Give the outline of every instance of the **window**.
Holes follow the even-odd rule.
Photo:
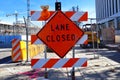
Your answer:
[[[112,7],[113,15],[115,13],[114,8],[114,0],[112,0]]]
[[[106,24],[104,23],[102,23],[101,26],[102,29],[106,28]]]
[[[118,17],[117,20],[117,29],[120,30],[120,17]]]
[[[111,12],[111,0],[109,0],[109,5],[110,15],[109,15],[110,17],[112,13]]]
[[[107,23],[109,23],[108,27],[116,28],[114,26],[114,20],[111,20]]]
[[[116,0],[116,4],[115,2],[116,8],[116,13],[118,13],[118,0]]]

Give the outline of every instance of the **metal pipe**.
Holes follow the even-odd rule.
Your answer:
[[[28,61],[28,57],[29,59],[28,55],[29,57],[28,50],[28,28],[30,25],[29,26],[30,16],[30,0],[27,0],[27,20],[26,33],[26,50],[27,58],[27,63]]]
[[[99,51],[99,47],[100,41],[100,36],[99,38],[100,35],[98,31],[99,31],[98,28],[99,27],[97,23],[97,53]],[[99,55],[98,53],[98,57],[99,59]],[[99,44],[98,42],[99,40]]]
[[[93,34],[94,31],[93,30],[92,19],[90,19],[91,25],[92,36],[92,40],[93,50],[94,54],[93,52],[94,55],[94,59],[95,57],[95,52],[94,41],[94,32]]]
[[[75,80],[75,68],[73,66],[72,71],[72,75],[71,73],[72,80]],[[75,58],[75,47],[73,47],[72,54],[73,52],[72,56],[73,54],[73,58]]]
[[[45,44],[45,50],[44,51],[45,55],[44,56],[46,60],[47,58],[47,46]],[[45,68],[45,78],[48,79],[48,75],[47,68]],[[46,20],[45,23],[46,25]]]

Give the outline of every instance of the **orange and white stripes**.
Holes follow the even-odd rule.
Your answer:
[[[53,58],[51,59],[32,59],[31,61],[31,65],[33,69],[42,68],[61,68],[74,67],[87,67],[87,58],[67,58],[61,59],[57,58]]]
[[[68,11],[63,12],[65,13],[65,15],[73,21],[79,21],[77,22],[83,21],[87,21],[88,17],[88,12],[80,12]],[[44,21],[41,17],[41,11],[31,11],[31,20],[34,21]],[[54,11],[49,11],[50,13],[50,15],[48,19],[56,12]]]
[[[88,44],[88,35],[84,34],[81,38],[77,43],[78,44]]]
[[[22,58],[21,53],[20,44],[20,40],[16,39],[13,39],[12,42],[12,61],[17,62],[17,61],[21,61],[22,60],[21,56]]]
[[[43,42],[35,35],[31,35],[31,44],[43,44]]]

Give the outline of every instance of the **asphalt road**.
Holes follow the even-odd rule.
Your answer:
[[[0,49],[0,64],[9,63],[12,61],[11,58],[11,48],[6,48],[4,49]]]
[[[75,57],[87,57],[88,59],[88,67],[82,68],[81,67],[75,68],[75,76],[76,80],[97,80],[95,79],[102,80],[107,80],[105,79],[112,80],[119,80],[120,78],[120,53],[115,50],[109,50],[105,48],[101,49],[94,49],[96,50],[90,49],[81,49],[78,47],[76,47],[75,50]],[[8,50],[6,51],[4,51],[5,55],[1,55],[4,56],[8,54],[9,54],[9,56],[6,58],[2,58],[1,61],[2,59],[0,66],[0,80],[21,80],[40,79],[40,80],[44,79],[44,75],[45,71],[44,69],[39,69],[33,70],[29,64],[27,65],[22,65],[18,63],[5,63],[9,61],[10,61],[10,57],[11,52]],[[51,80],[71,80],[71,68],[60,68],[56,69],[48,69],[48,79]],[[57,57],[56,54],[52,53],[48,53],[47,56],[49,58]],[[40,54],[34,58],[39,58],[39,59],[44,57],[44,54]],[[68,57],[72,57],[72,50],[65,56]]]
[[[12,61],[11,56],[10,56],[0,59],[0,64],[11,63]]]

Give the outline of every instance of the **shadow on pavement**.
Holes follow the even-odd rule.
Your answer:
[[[44,77],[44,69],[35,69],[28,71],[24,72],[20,72],[16,74],[14,74],[3,79],[6,80],[36,80],[36,78]],[[1,79],[0,78],[0,80],[1,80]],[[40,80],[41,80],[41,79],[40,78]]]
[[[76,74],[75,79],[76,80],[119,80],[120,78],[120,68],[118,67],[116,67],[113,72],[113,70],[106,70],[99,72],[88,72],[90,73],[83,72],[85,70],[81,69],[80,71],[81,71],[80,73],[78,69],[75,70],[75,72],[79,72],[80,75],[82,71],[83,73],[82,74],[82,75],[77,76]],[[45,80],[43,79],[42,78],[45,78],[44,77],[44,70],[38,69],[34,70],[32,70],[25,72],[12,75],[5,77],[4,80],[41,80]],[[48,80],[72,80],[70,74],[69,76],[65,76],[65,74],[69,73],[67,72],[63,72],[59,70],[55,70],[51,69],[52,70],[48,70]],[[42,79],[40,79],[40,76],[41,78]],[[0,79],[1,80],[2,80],[4,79]]]
[[[12,62],[11,56],[10,56],[0,59],[0,64],[8,63],[6,64],[8,64]]]
[[[108,50],[107,51],[103,51],[99,54],[110,59],[116,62],[120,63],[120,52],[116,51]]]

